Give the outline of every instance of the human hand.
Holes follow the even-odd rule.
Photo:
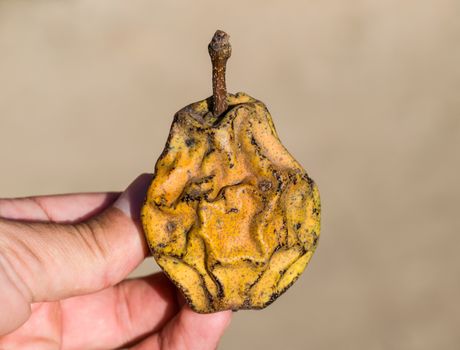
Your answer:
[[[83,194],[0,200],[0,349],[107,349],[131,347],[137,349],[214,349],[231,319],[231,311],[209,314],[197,314],[186,306],[176,289],[162,273],[130,280],[123,280],[149,253],[139,222],[139,213],[151,175],[142,175],[131,184],[123,194],[111,193]]]

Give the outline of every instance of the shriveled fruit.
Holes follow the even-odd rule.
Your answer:
[[[142,209],[143,227],[152,252],[158,264],[183,293],[188,303],[195,311],[204,313],[230,309],[260,309],[271,303],[297,279],[306,266],[316,247],[320,231],[320,201],[317,187],[301,166],[288,152],[280,142],[270,115],[263,103],[243,93],[227,94],[225,88],[225,62],[230,53],[227,34],[217,31],[210,45],[214,68],[214,97],[191,104],[176,113],[165,149],[156,164],[155,174]],[[218,57],[224,66],[216,70],[216,57],[225,50],[226,58]],[[213,59],[212,44],[217,52]],[[219,80],[224,83],[219,88]]]

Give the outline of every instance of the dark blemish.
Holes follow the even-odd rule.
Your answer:
[[[269,191],[271,189],[272,185],[272,183],[270,181],[266,180],[262,180],[259,184],[259,189],[263,192]]]
[[[313,216],[314,215],[318,215],[319,213],[319,212],[318,208],[314,207],[312,211]]]
[[[193,138],[188,138],[190,139],[186,139],[185,143],[187,147],[191,147],[195,145],[195,139]]]
[[[313,246],[317,246],[319,237],[317,236],[315,236],[313,240]]]
[[[236,208],[232,208],[228,210],[227,213],[237,213],[240,211]]]
[[[174,222],[170,221],[168,222],[167,222],[166,226],[166,230],[170,233],[172,233],[176,228],[176,224]]]
[[[276,179],[278,183],[278,185],[276,191],[280,194],[284,186],[282,177],[281,176],[276,170],[272,170],[272,173],[273,175]]]
[[[278,293],[273,293],[270,297],[269,301],[265,304],[268,305],[274,302],[278,297],[279,296]]]
[[[208,175],[210,176],[206,176],[194,182],[195,184],[200,185],[205,183],[209,183],[215,176],[216,175]]]
[[[317,233],[315,232],[317,231],[312,231],[313,241],[313,246],[317,246],[319,237]]]
[[[207,136],[207,143],[208,147],[206,151],[205,156],[206,157],[210,154],[215,151],[215,149],[213,145],[214,134],[213,133],[211,134],[208,133]]]
[[[206,196],[206,194],[201,193],[197,190],[191,191],[191,192],[184,195],[182,199],[182,201],[187,203],[196,201],[200,201],[203,197],[204,196]]]
[[[234,166],[233,162],[232,164],[231,162],[229,165],[229,168],[233,168]]]
[[[298,230],[301,228],[302,224],[301,223],[297,223],[295,226],[295,229]]]
[[[166,247],[166,244],[164,243],[159,243],[158,245],[157,243],[157,248],[161,248],[159,249]]]
[[[230,165],[230,169],[231,168],[235,165],[232,164],[232,158],[230,154],[228,152],[227,155],[228,161]]]

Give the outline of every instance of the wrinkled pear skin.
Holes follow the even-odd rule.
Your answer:
[[[288,152],[279,140],[270,115],[264,104],[243,93],[234,95],[228,94],[228,110],[216,119],[210,112],[211,99],[195,102],[176,113],[165,148],[155,166],[155,174],[148,191],[141,215],[144,229],[152,254],[162,269],[183,293],[191,308],[201,314],[230,309],[260,309],[268,305],[293,284],[306,267],[317,245],[320,229],[320,202],[318,188],[301,166]]]

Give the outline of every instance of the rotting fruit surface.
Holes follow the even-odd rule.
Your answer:
[[[155,174],[142,209],[142,222],[150,248],[158,264],[183,293],[189,305],[197,312],[206,313],[229,309],[260,309],[270,304],[292,284],[304,270],[316,247],[320,231],[320,201],[317,187],[301,166],[288,152],[279,140],[270,115],[264,104],[243,93],[227,94],[227,108],[219,117],[211,112],[212,98],[194,103],[176,113],[165,149],[156,164]]]
[[[165,150],[155,166],[155,176],[147,194],[147,200],[142,212],[145,231],[155,259],[170,278],[183,292],[191,307],[198,312],[210,312],[227,309],[262,308],[274,300],[293,283],[305,268],[316,246],[320,230],[320,205],[317,187],[298,163],[279,142],[270,114],[264,104],[244,94],[228,95],[229,110],[217,120],[209,112],[209,100],[199,101],[176,113]]]

